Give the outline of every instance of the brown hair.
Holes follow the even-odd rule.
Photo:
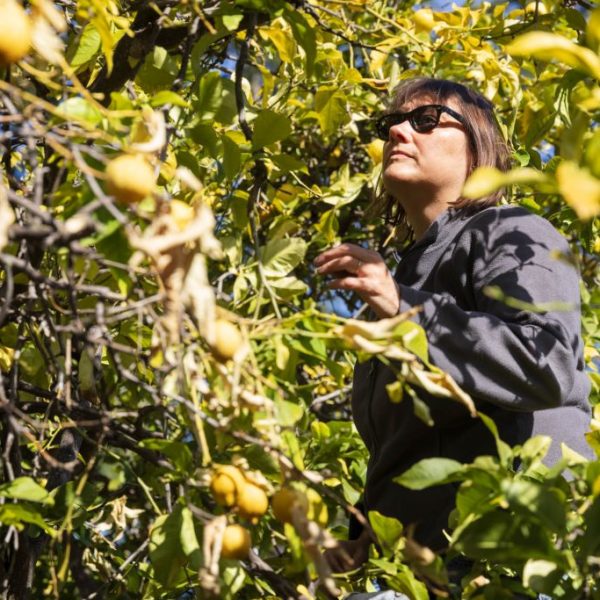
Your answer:
[[[510,170],[510,149],[502,134],[495,116],[492,103],[479,93],[461,84],[447,80],[421,77],[404,80],[395,89],[387,112],[396,112],[416,98],[424,97],[431,98],[432,102],[442,104],[452,98],[458,106],[458,110],[465,119],[470,152],[468,171],[469,176],[477,167],[488,166],[494,167],[504,172]],[[400,226],[407,231],[405,238],[412,235],[402,208],[383,188],[371,205],[369,213],[373,215],[386,214],[386,218],[396,227]],[[504,190],[499,190],[494,193],[476,200],[461,197],[452,203],[452,208],[475,212],[496,204],[500,201]]]

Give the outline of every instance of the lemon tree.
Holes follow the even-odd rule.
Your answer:
[[[600,377],[598,373],[600,223],[600,11],[584,1],[401,3],[384,0],[158,0],[154,1],[0,0],[0,536],[0,591],[3,598],[327,598],[372,588],[374,578],[412,597],[498,597],[539,592],[562,598],[599,597],[600,462],[584,460],[565,447],[561,467],[550,471],[540,465],[549,441],[540,437],[512,450],[498,439],[498,456],[478,458],[471,466],[438,459],[416,464],[397,483],[417,489],[452,480],[458,489],[450,552],[474,562],[460,589],[449,585],[444,558],[415,543],[401,524],[374,512],[364,517],[358,510],[368,456],[350,420],[349,396],[354,362],[374,356],[401,366],[396,391],[409,379],[467,405],[464,394],[426,364],[426,334],[404,317],[367,324],[358,298],[330,292],[311,266],[314,256],[341,240],[372,246],[391,258],[395,237],[385,221],[368,218],[368,206],[378,189],[383,147],[371,125],[395,85],[405,77],[428,75],[463,81],[484,93],[496,105],[501,126],[513,147],[513,169],[505,175],[489,169],[475,172],[464,190],[473,199],[505,186],[509,200],[549,219],[569,240],[582,274],[583,337],[595,411],[587,441],[600,453]],[[363,569],[334,576],[323,554],[347,536],[351,513],[380,540]],[[511,468],[514,457],[523,463],[519,474]]]

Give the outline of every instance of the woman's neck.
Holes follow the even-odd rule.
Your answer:
[[[424,206],[420,204],[416,206],[410,203],[401,202],[405,212],[407,221],[414,233],[415,241],[419,241],[429,227],[437,218],[441,214],[448,208],[448,203],[431,203]]]
[[[437,218],[441,214],[446,211],[453,202],[459,198],[462,190],[462,185],[458,188],[454,189],[447,187],[443,190],[430,190],[431,193],[422,194],[422,190],[417,196],[413,196],[408,189],[404,189],[398,200],[405,212],[407,221],[414,233],[415,241],[418,241],[424,234],[429,227]]]

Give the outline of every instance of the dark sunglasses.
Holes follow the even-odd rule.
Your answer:
[[[452,109],[443,105],[432,104],[420,106],[408,112],[399,112],[386,114],[380,117],[375,120],[375,127],[378,138],[388,142],[390,128],[407,120],[415,131],[421,133],[429,132],[439,125],[440,118],[442,113],[446,113],[453,117],[468,129],[466,121],[463,116]]]

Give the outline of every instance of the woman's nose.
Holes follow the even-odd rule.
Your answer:
[[[389,141],[407,141],[412,136],[413,130],[408,120],[405,120],[398,124],[391,126],[389,132]]]

